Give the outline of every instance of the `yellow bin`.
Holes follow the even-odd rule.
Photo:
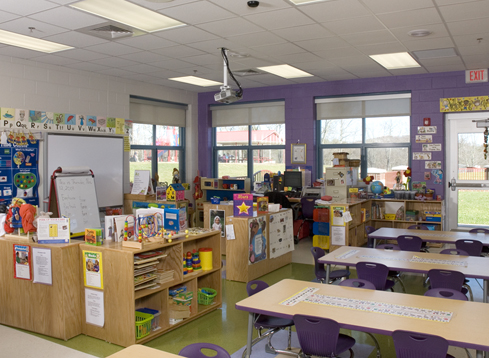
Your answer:
[[[212,270],[213,268],[212,249],[213,248],[200,248],[199,251],[199,256],[201,264],[203,270]]]

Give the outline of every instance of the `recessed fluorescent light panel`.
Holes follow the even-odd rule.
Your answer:
[[[195,76],[185,76],[183,77],[168,78],[171,80],[186,83],[203,87],[216,86],[222,85],[222,83],[197,77]]]
[[[313,75],[289,65],[277,65],[275,66],[257,67],[258,70],[260,70],[288,79],[305,77],[309,77],[313,76]]]
[[[44,40],[15,33],[7,31],[0,30],[0,42],[5,44],[19,47],[41,52],[48,53],[53,53],[70,49],[74,48],[69,46],[68,46]]]
[[[123,0],[84,0],[70,5],[71,7],[121,23],[126,24],[138,29],[148,32],[153,32],[171,28],[186,25],[181,22],[127,1]]]
[[[403,69],[408,68],[421,67],[414,59],[411,55],[405,52],[400,53],[396,53],[375,55],[370,55],[370,57],[381,65],[388,70],[393,69]]]
[[[330,0],[289,0],[293,3],[297,5],[300,5],[305,4],[319,2],[328,1]]]

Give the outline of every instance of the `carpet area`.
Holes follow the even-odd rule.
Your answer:
[[[270,358],[274,357],[279,358],[294,358],[290,355],[281,354],[275,355],[268,353],[266,353],[265,348],[266,342],[267,344],[267,339],[265,339],[253,346],[251,357],[254,358]],[[273,346],[278,349],[285,349],[287,345],[288,332],[284,330],[278,332],[273,336],[272,341]],[[374,349],[374,347],[369,345],[357,343],[353,348],[355,358],[367,358],[371,353]],[[292,347],[299,347],[299,344],[296,332],[292,332]],[[246,347],[242,347],[242,348],[231,355],[231,358],[241,358],[243,352]],[[345,352],[338,357],[344,358],[349,357],[349,352]]]

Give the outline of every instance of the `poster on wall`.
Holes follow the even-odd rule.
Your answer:
[[[269,242],[270,258],[276,258],[294,250],[293,222],[292,211],[290,210],[279,212],[269,215]]]
[[[423,144],[422,147],[422,151],[441,151],[442,149],[442,144]]]
[[[432,143],[432,135],[416,135],[416,140],[415,138],[416,143]]]
[[[420,126],[418,127],[417,128],[418,134],[436,134],[437,132],[437,127],[435,126]]]
[[[33,283],[37,283],[49,285],[52,285],[52,270],[51,249],[47,248],[33,247],[32,250],[33,272]]]
[[[226,236],[225,231],[225,225],[222,223],[225,223],[225,211],[223,210],[219,210],[211,209],[209,212],[209,221],[210,219],[209,226],[214,230],[219,230],[221,233],[221,237],[225,237]]]
[[[432,156],[432,153],[430,152],[413,152],[413,160],[431,160]]]
[[[26,245],[13,245],[14,278],[27,280],[31,280],[31,257],[30,246]]]
[[[442,164],[441,161],[426,161],[425,164],[425,169],[440,169],[442,168]]]
[[[102,257],[102,253],[100,252],[89,251],[83,250],[83,260],[84,284],[85,286],[99,289],[103,289],[103,276]]]
[[[345,224],[344,217],[345,207],[343,206],[335,206],[333,207],[332,208],[333,215],[332,221],[332,225],[337,226],[344,226]]]
[[[260,216],[255,218],[248,220],[249,232],[249,265],[254,264],[267,258],[267,245],[266,228],[267,224],[266,220],[266,216]]]

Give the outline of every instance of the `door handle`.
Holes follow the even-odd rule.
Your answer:
[[[448,187],[451,188],[452,191],[456,191],[457,183],[456,184],[456,180],[457,179],[453,178],[448,182]]]

